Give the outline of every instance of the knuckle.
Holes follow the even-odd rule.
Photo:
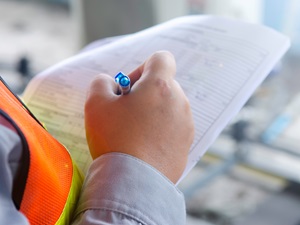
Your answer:
[[[171,86],[168,81],[165,80],[161,78],[157,78],[155,81],[155,86],[157,87],[158,91],[161,96],[169,96],[171,93]]]

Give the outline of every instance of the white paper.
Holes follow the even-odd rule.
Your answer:
[[[86,143],[83,119],[83,109],[87,87],[94,76],[100,73],[106,73],[113,76],[120,71],[127,73],[131,71],[156,51],[165,50],[172,52],[176,59],[177,67],[176,79],[180,84],[190,101],[196,129],[195,140],[189,153],[188,163],[182,178],[187,174],[213,142],[233,116],[235,116],[254,91],[267,75],[289,47],[289,40],[284,36],[268,28],[227,19],[209,16],[189,16],[176,19],[169,22],[124,38],[109,44],[81,54],[65,61],[37,76],[29,85],[24,94],[24,98],[28,106],[39,119],[46,124],[49,131],[69,149],[72,155],[85,172],[91,160]]]

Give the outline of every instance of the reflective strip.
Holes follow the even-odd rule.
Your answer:
[[[56,225],[63,225],[70,224],[77,202],[79,198],[80,193],[84,178],[84,176],[81,172],[73,160],[73,172],[72,183],[69,195],[67,201],[67,203],[60,217],[56,223]]]

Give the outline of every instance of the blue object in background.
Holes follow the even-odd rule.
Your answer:
[[[262,134],[261,138],[262,142],[263,142],[267,144],[271,144],[288,126],[292,121],[292,120],[291,116],[285,115],[284,114],[277,117],[266,131]]]
[[[285,34],[290,37],[291,41],[291,47],[289,52],[295,55],[300,55],[300,0],[263,0],[263,23],[268,26],[273,28]]]
[[[285,13],[287,11],[286,8],[289,1],[287,0],[264,0],[263,15],[264,15],[263,19],[263,23],[268,26],[273,28],[279,31],[282,31]]]

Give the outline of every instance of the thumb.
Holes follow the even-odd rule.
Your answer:
[[[116,82],[115,82],[113,78],[106,74],[101,74],[97,76],[96,76],[92,82],[91,83],[87,93],[87,101],[96,98],[99,103],[103,101],[108,101],[106,100],[112,99],[117,97],[118,86]]]

